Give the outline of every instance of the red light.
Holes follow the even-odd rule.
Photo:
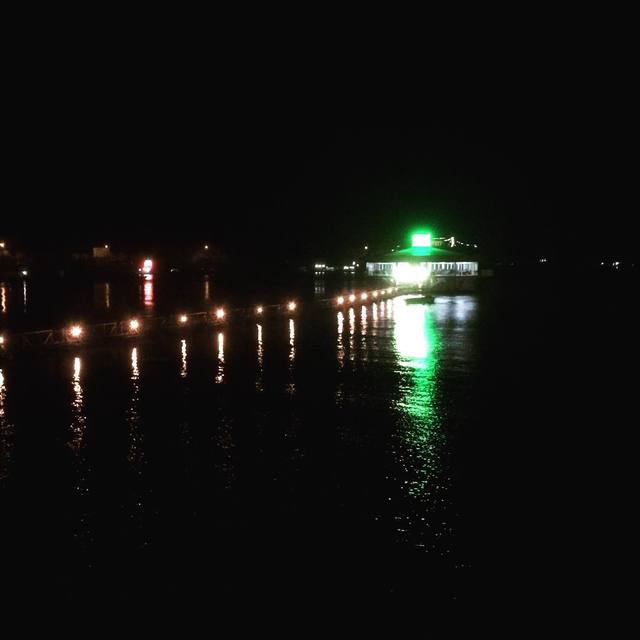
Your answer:
[[[147,308],[153,306],[154,300],[154,290],[153,281],[149,280],[144,283],[144,304]],[[151,276],[145,276],[145,278],[151,278]]]

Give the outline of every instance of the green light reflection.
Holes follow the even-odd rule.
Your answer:
[[[412,499],[429,500],[440,487],[441,477],[441,453],[444,441],[436,398],[436,390],[438,382],[438,360],[439,342],[431,311],[428,305],[407,305],[404,299],[396,299],[394,306],[394,337],[397,362],[401,376],[400,393],[396,406],[400,413],[399,428],[396,436],[398,440],[394,447],[394,457],[399,465],[403,492]]]

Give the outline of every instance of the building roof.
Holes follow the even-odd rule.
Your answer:
[[[380,257],[376,262],[444,262],[477,261],[477,256],[468,255],[461,252],[446,248],[434,247],[410,247],[397,251],[388,253]]]

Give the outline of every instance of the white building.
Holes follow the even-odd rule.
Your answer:
[[[456,242],[442,243],[438,247],[432,246],[431,234],[423,233],[417,233],[412,236],[412,246],[405,249],[398,250],[382,256],[380,260],[367,262],[366,266],[368,275],[385,277],[393,280],[398,283],[411,283],[420,284],[445,278],[458,277],[474,277],[478,275],[478,262],[476,258],[458,249],[444,248],[448,244],[450,248]]]

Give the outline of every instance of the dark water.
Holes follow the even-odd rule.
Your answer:
[[[288,272],[284,274],[268,272],[262,273],[258,267],[250,273],[225,273],[218,276],[197,276],[163,273],[146,280],[138,276],[102,278],[77,277],[31,278],[9,281],[0,281],[0,331],[20,332],[62,328],[76,323],[93,324],[126,320],[132,316],[151,317],[173,317],[177,314],[206,311],[218,306],[231,308],[284,303],[293,298],[300,300],[312,300],[363,286],[373,288],[387,285],[379,282],[365,284],[366,279],[335,277],[315,278],[311,275]]]
[[[582,513],[586,473],[574,484],[573,456],[587,460],[592,450],[584,443],[595,435],[584,408],[568,387],[584,377],[585,337],[610,320],[607,313],[577,322],[561,292],[537,300],[517,286],[506,293],[437,298],[432,305],[408,305],[405,298],[339,312],[307,306],[291,319],[281,315],[265,318],[261,325],[241,320],[197,333],[170,333],[152,340],[137,338],[102,347],[24,353],[0,363],[0,411],[3,589],[19,600],[79,603],[104,598],[114,602],[165,603],[212,601],[226,596],[284,601],[388,597],[434,604],[514,597],[530,580],[547,579],[547,593],[579,566],[567,514]]]

